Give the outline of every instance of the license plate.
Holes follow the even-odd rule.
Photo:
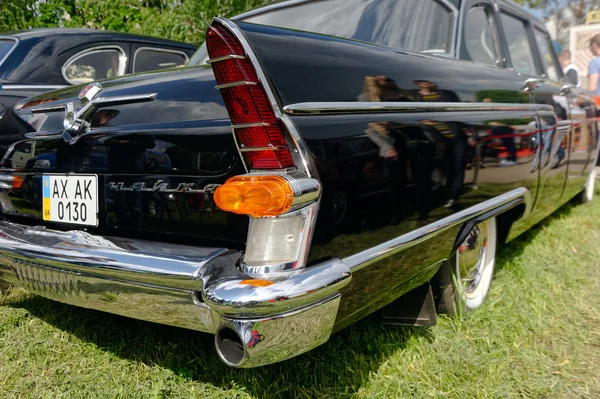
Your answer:
[[[59,175],[43,175],[43,219],[47,221],[82,225],[97,226],[98,199],[97,176],[93,175],[79,175],[75,176]]]

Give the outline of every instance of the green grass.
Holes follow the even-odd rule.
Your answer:
[[[501,249],[498,259],[498,270],[489,299],[482,308],[459,319],[441,317],[437,326],[430,328],[393,327],[380,325],[375,315],[346,329],[321,347],[298,358],[260,369],[234,370],[221,364],[214,353],[211,336],[142,322],[60,304],[5,287],[0,300],[0,397],[137,398],[299,397],[304,398],[330,397],[539,398],[600,398],[600,200],[591,204],[580,206],[567,205],[550,218]]]

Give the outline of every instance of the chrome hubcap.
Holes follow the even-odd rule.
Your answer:
[[[484,273],[485,267],[488,261],[489,220],[474,227],[459,248],[457,255],[458,273],[458,278],[461,284],[463,291],[467,295],[475,290],[478,286]]]

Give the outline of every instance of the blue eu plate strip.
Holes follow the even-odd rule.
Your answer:
[[[52,197],[50,195],[51,190],[50,185],[50,176],[43,176],[43,198],[48,198]]]

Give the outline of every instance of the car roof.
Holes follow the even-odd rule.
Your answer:
[[[22,41],[26,41],[32,39],[39,41],[44,40],[50,37],[55,38],[74,36],[86,36],[90,39],[106,39],[132,41],[144,43],[161,44],[161,45],[178,47],[182,48],[195,49],[197,46],[187,43],[140,35],[102,30],[83,28],[39,28],[33,29],[3,33],[0,36],[7,37],[7,36],[16,38]]]

